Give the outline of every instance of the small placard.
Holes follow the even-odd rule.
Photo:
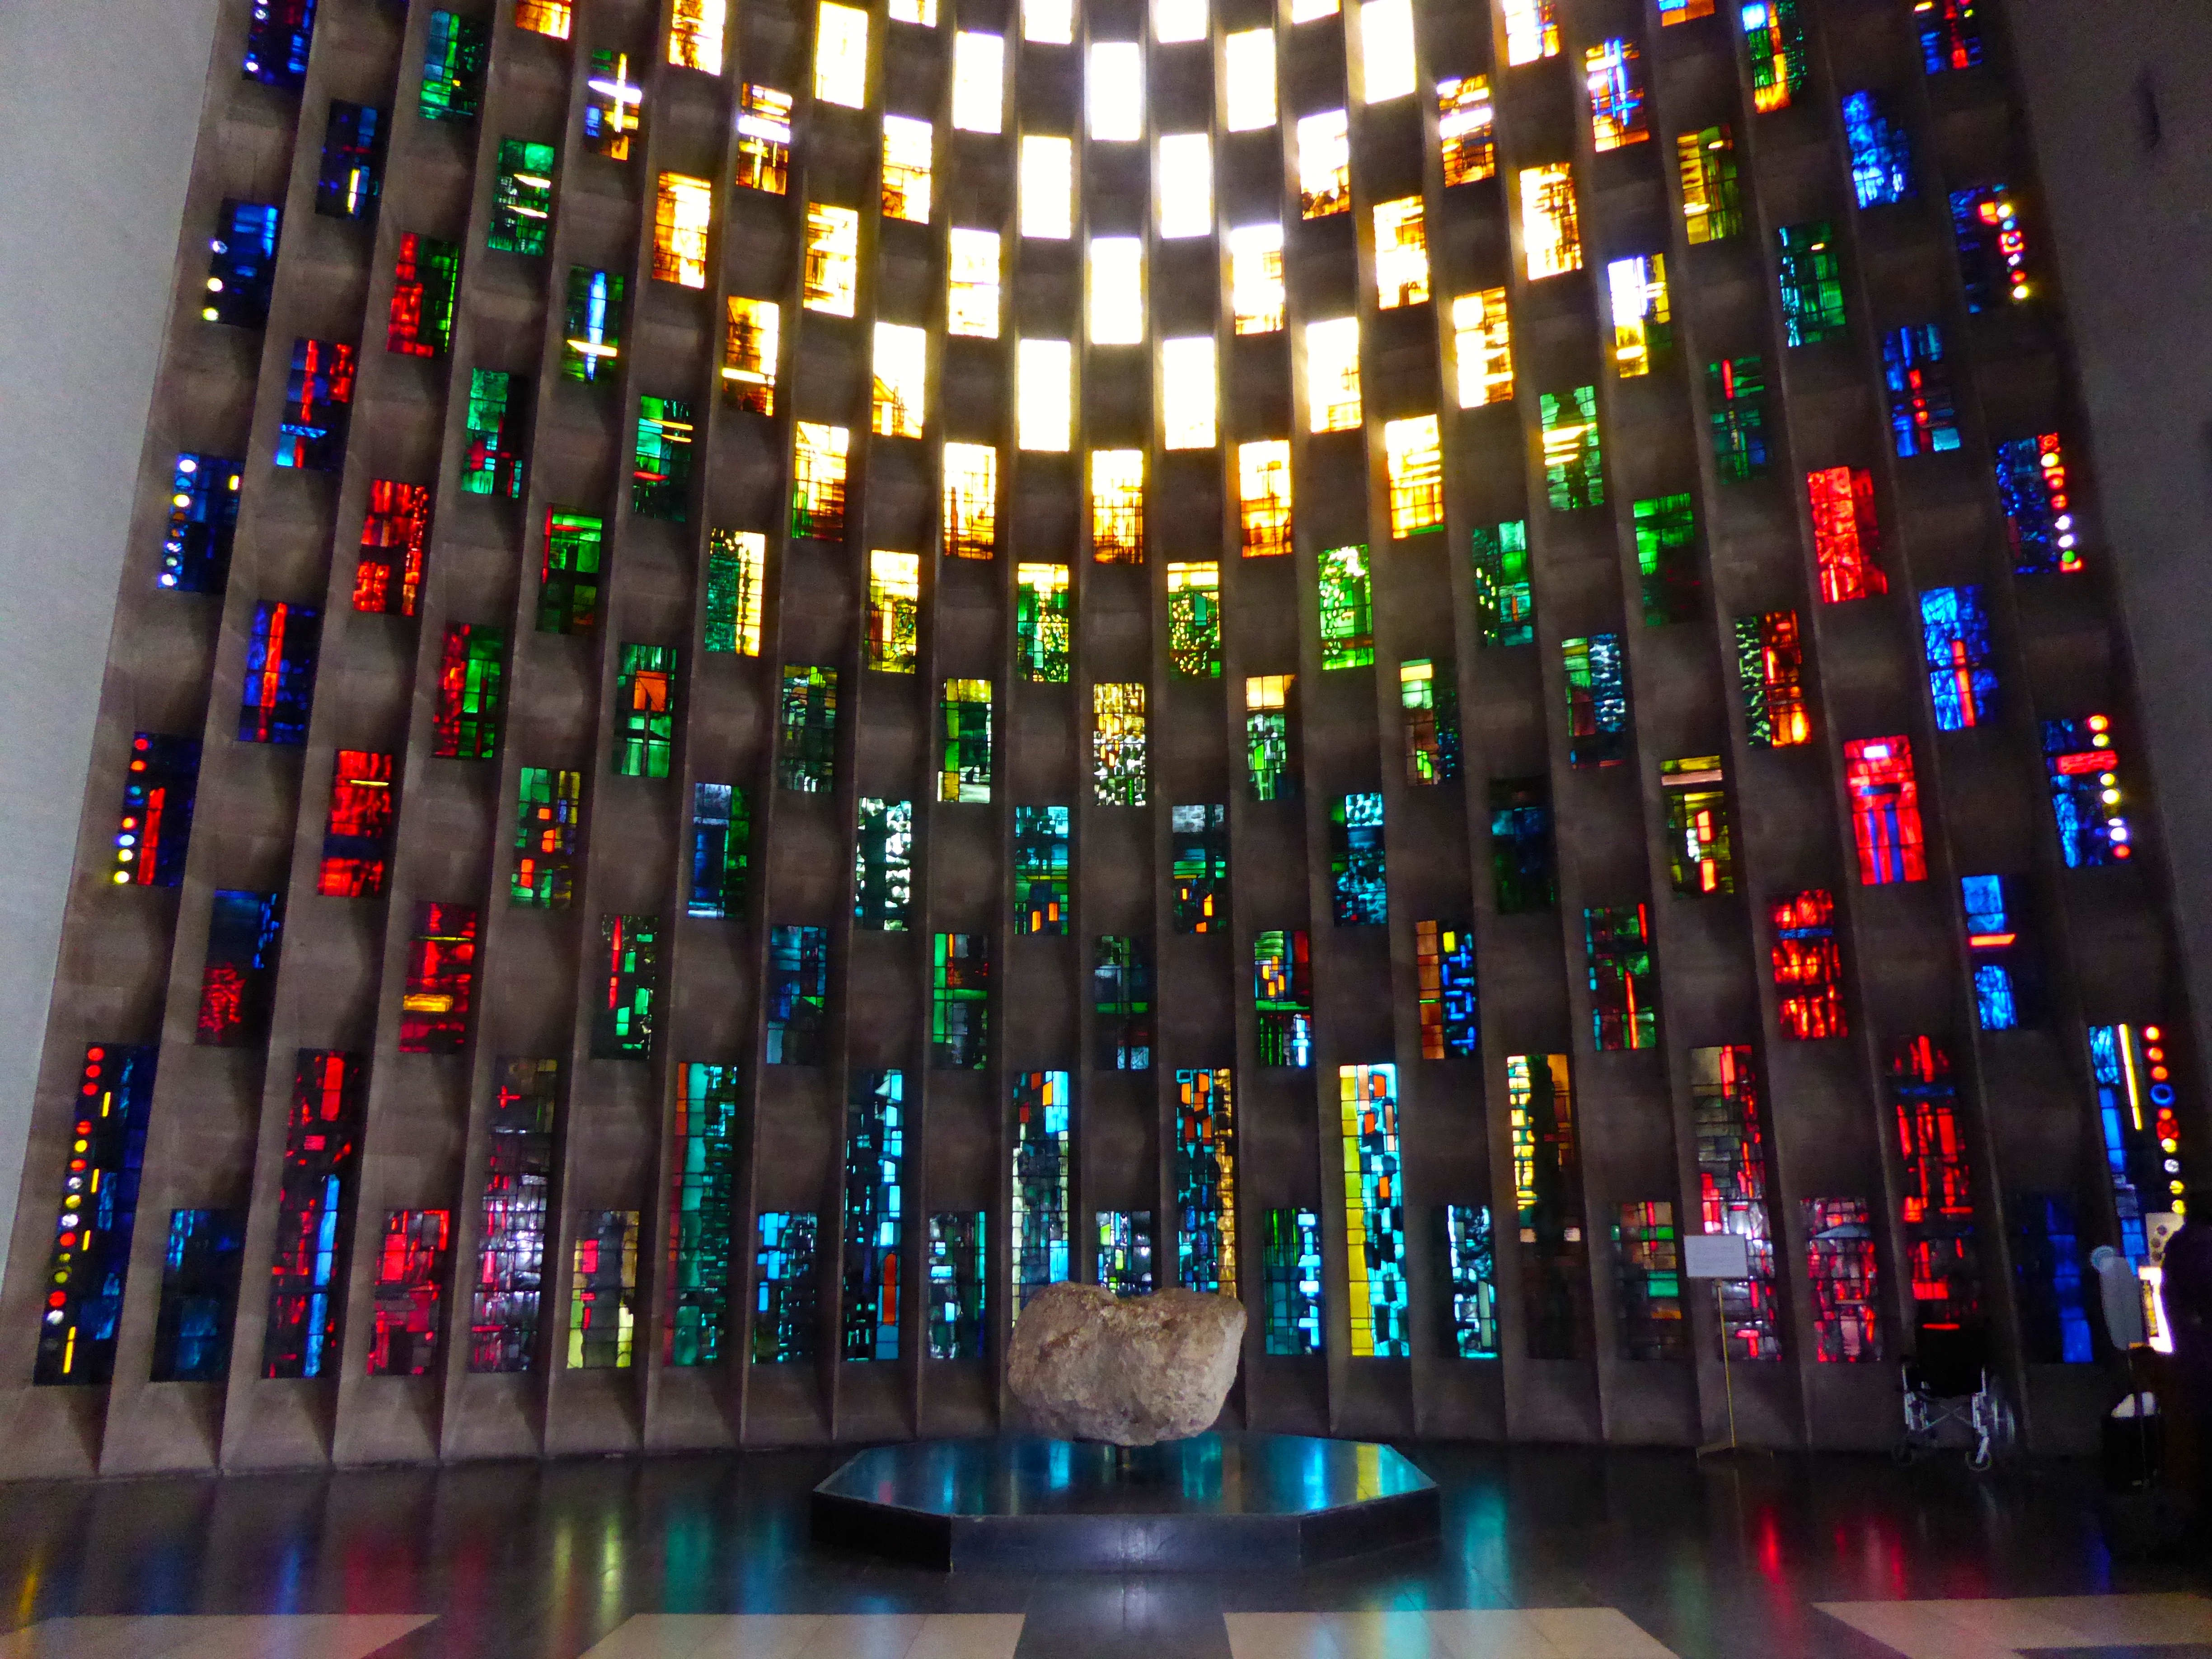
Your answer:
[[[1725,1232],[1686,1236],[1681,1240],[1685,1276],[1692,1279],[1740,1279],[1750,1277],[1750,1264],[1747,1240],[1740,1235]]]

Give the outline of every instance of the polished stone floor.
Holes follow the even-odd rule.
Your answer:
[[[841,1460],[826,1451],[387,1472],[0,1486],[0,1659],[2212,1659],[2212,1563],[2117,1559],[2105,1549],[2091,1473],[2075,1465],[2033,1464],[1983,1480],[1948,1462],[1899,1471],[1881,1458],[1752,1458],[1701,1466],[1682,1453],[1431,1445],[1406,1449],[1443,1490],[1443,1543],[1292,1576],[940,1576],[809,1545],[805,1494]]]

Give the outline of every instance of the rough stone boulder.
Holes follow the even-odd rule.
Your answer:
[[[1212,1425],[1237,1372],[1246,1315],[1236,1298],[1173,1288],[1123,1299],[1097,1285],[1057,1282],[1041,1290],[1020,1315],[1014,1328],[1009,1360],[1008,1382],[1041,1432],[1052,1437],[1103,1441],[1125,1446],[1146,1445],[1200,1433]]]

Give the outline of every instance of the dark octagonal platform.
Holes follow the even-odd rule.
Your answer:
[[[883,1446],[857,1455],[813,1490],[810,1508],[815,1539],[950,1571],[1009,1570],[1204,1571],[1300,1567],[1437,1537],[1440,1498],[1433,1482],[1394,1449],[1374,1443],[1285,1435],[1212,1434],[1126,1450],[1102,1443],[1024,1438],[919,1442]]]

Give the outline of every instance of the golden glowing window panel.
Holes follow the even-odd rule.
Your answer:
[[[1741,234],[1742,216],[1732,137],[1729,126],[1722,125],[1697,131],[1677,135],[1678,167],[1682,190],[1686,238],[1692,245],[1703,245]]]
[[[922,436],[928,354],[927,336],[923,329],[878,322],[874,327],[872,430],[878,435],[911,438]]]
[[[1430,297],[1430,275],[1422,198],[1415,196],[1376,204],[1373,210],[1377,305],[1379,309],[1391,309],[1425,302]]]
[[[957,130],[995,135],[1003,130],[1004,41],[1000,35],[963,31],[955,34],[953,63],[952,124]]]
[[[1291,0],[1291,21],[1293,25],[1322,20],[1337,15],[1340,10],[1340,0]]]
[[[1097,805],[1140,806],[1147,803],[1146,686],[1140,682],[1116,683],[1101,681],[1092,684],[1094,799]]]
[[[1556,0],[1500,0],[1506,28],[1508,64],[1517,66],[1557,55],[1561,49]]]
[[[1268,27],[1229,33],[1224,40],[1225,125],[1230,131],[1257,131],[1275,125],[1278,115],[1274,31]]]
[[[944,446],[943,469],[944,545],[946,556],[987,560],[994,556],[999,453],[994,447],[950,442]]]
[[[1449,186],[1491,179],[1496,173],[1494,104],[1485,76],[1440,80],[1437,89],[1443,182]]]
[[[1457,368],[1458,405],[1463,409],[1511,401],[1515,390],[1506,289],[1499,287],[1459,296],[1453,303],[1452,319]]]
[[[780,308],[775,302],[732,295],[728,300],[722,380],[726,397],[734,407],[763,415],[773,415],[779,355]]]
[[[1070,342],[1021,338],[1017,349],[1017,433],[1018,447],[1028,452],[1066,453],[1070,447],[1073,420],[1073,358]]]
[[[1136,564],[1143,562],[1145,453],[1140,449],[1093,451],[1091,456],[1091,515],[1093,558],[1097,562]]]
[[[846,428],[803,421],[795,423],[793,472],[793,536],[830,542],[844,538],[846,490],[849,431]]]
[[[1073,236],[1073,142],[1070,138],[1025,135],[1021,141],[1018,167],[1019,229],[1023,237],[1066,240]]]
[[[890,21],[908,23],[934,28],[938,21],[937,0],[890,0],[888,14]]]
[[[838,3],[838,0],[820,0],[814,64],[814,93],[817,100],[855,109],[866,107],[869,16],[866,9]]]
[[[730,651],[743,656],[759,657],[762,647],[766,538],[763,532],[714,528],[709,530],[705,647],[710,651]]]
[[[1144,137],[1144,83],[1142,47],[1136,42],[1094,42],[1090,47],[1085,94],[1090,137],[1100,142],[1137,142]]]
[[[726,0],[673,0],[668,43],[670,64],[719,76],[723,69],[726,8]]]
[[[672,173],[659,173],[656,193],[653,276],[693,289],[706,287],[708,242],[712,212],[713,188],[708,180]]]
[[[1249,441],[1237,447],[1239,511],[1242,547],[1244,556],[1273,556],[1291,552],[1291,447],[1287,440]]]
[[[915,555],[877,550],[871,552],[867,624],[868,667],[879,672],[912,673],[917,668],[920,590],[920,558]]]
[[[1649,140],[1650,131],[1639,51],[1634,42],[1616,37],[1585,49],[1585,79],[1590,101],[1594,147],[1598,153],[1604,153]]]
[[[1358,320],[1354,317],[1310,323],[1305,328],[1310,432],[1316,433],[1357,429],[1362,422]]]
[[[1164,45],[1201,41],[1208,38],[1209,26],[1207,0],[1152,0],[1154,39]]]
[[[1023,40],[1032,44],[1067,46],[1073,43],[1074,0],[1022,0]]]
[[[1411,0],[1367,0],[1358,7],[1364,101],[1370,105],[1411,94],[1417,88],[1414,34]]]
[[[514,9],[516,27],[562,40],[570,39],[573,27],[573,5],[570,0],[517,0]]]
[[[1671,320],[1668,286],[1662,253],[1629,257],[1611,262],[1607,267],[1609,302],[1614,335],[1614,355],[1617,371],[1622,378],[1641,377],[1650,373],[1652,353],[1669,342]]]
[[[1582,269],[1583,258],[1571,164],[1563,162],[1520,170],[1523,244],[1528,279],[1534,281]]]
[[[1141,239],[1132,237],[1095,237],[1089,245],[1089,337],[1093,344],[1139,344],[1144,339],[1144,246]]]
[[[1383,432],[1393,537],[1400,538],[1442,527],[1444,519],[1440,428],[1437,416],[1428,415],[1385,422]]]
[[[1217,443],[1218,382],[1214,337],[1206,336],[1164,339],[1161,343],[1160,402],[1163,447],[1170,451],[1212,448]]]
[[[884,117],[880,201],[884,216],[917,224],[928,223],[932,207],[933,126],[929,121],[889,114]]]
[[[743,87],[738,120],[736,185],[779,195],[787,193],[793,99],[789,94],[748,83]]]
[[[643,125],[643,88],[629,78],[629,54],[604,51],[593,54],[592,71],[587,80],[585,131],[588,149],[609,160],[629,161]]]
[[[1347,112],[1334,110],[1306,117],[1298,121],[1296,130],[1302,218],[1313,219],[1349,210],[1349,140]]]
[[[856,210],[809,202],[807,209],[803,302],[804,307],[849,319],[856,314],[859,214]]]
[[[953,335],[995,339],[999,337],[1001,306],[1000,277],[1000,236],[995,231],[954,227],[951,233],[949,252],[948,331]]]
[[[1285,326],[1286,296],[1283,258],[1284,230],[1279,222],[1233,228],[1227,236],[1234,333],[1243,335],[1278,331]]]
[[[1213,228],[1212,155],[1208,134],[1199,133],[1164,136],[1158,141],[1154,184],[1159,235],[1164,240],[1208,236]]]

